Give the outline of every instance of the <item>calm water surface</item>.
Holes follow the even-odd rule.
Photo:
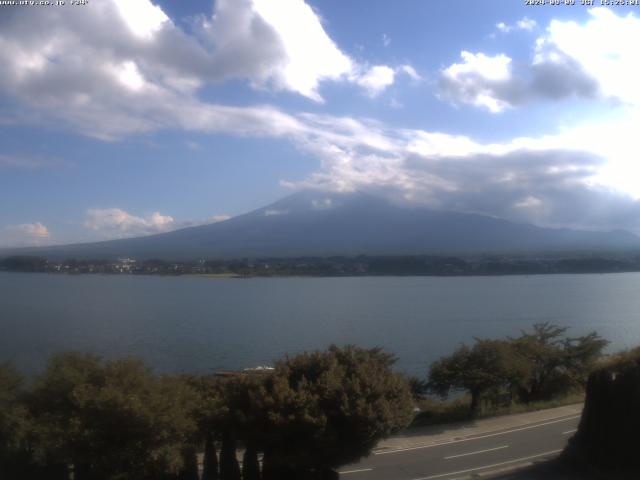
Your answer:
[[[0,361],[11,360],[28,373],[40,369],[49,353],[67,349],[89,351],[108,357],[140,355],[159,371],[203,373],[218,369],[232,369],[267,364],[284,354],[351,342],[363,346],[381,346],[399,356],[398,369],[414,374],[424,374],[429,362],[476,336],[487,337],[514,335],[536,322],[546,321],[570,327],[569,333],[578,336],[594,329],[612,342],[610,350],[640,345],[640,274],[568,275],[438,278],[432,277],[292,278],[221,279],[190,277],[67,275],[0,273]]]

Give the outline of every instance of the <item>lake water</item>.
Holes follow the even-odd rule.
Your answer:
[[[228,279],[189,277],[71,275],[0,273],[0,361],[12,360],[24,372],[39,371],[50,353],[71,349],[94,352],[108,358],[135,354],[147,360],[157,371],[205,373],[220,369],[234,369],[266,364],[286,353],[325,347],[332,343],[383,347],[399,356],[398,369],[423,376],[429,362],[476,337],[515,335],[534,323],[545,321],[569,327],[571,336],[594,330],[611,341],[610,351],[640,345],[640,274],[507,276],[503,277],[447,277],[274,278]]]

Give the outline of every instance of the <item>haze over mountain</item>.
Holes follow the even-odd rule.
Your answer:
[[[53,258],[115,258],[119,257],[176,259],[262,257],[326,256],[333,255],[408,255],[431,254],[506,253],[592,250],[612,250],[640,248],[640,237],[625,231],[600,232],[544,228],[482,215],[433,210],[421,207],[400,206],[379,198],[359,193],[343,194],[303,191],[291,195],[263,208],[217,223],[187,228],[150,236],[81,244],[3,251],[5,255],[12,253],[32,254]]]

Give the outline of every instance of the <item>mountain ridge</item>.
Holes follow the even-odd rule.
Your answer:
[[[39,255],[49,258],[107,258],[130,257],[140,259],[157,258],[179,260],[200,258],[221,259],[237,258],[351,255],[402,255],[548,252],[586,250],[611,250],[640,249],[640,237],[623,230],[605,232],[541,227],[478,214],[435,210],[414,206],[399,206],[380,198],[360,193],[325,193],[317,191],[300,191],[260,208],[224,221],[147,236],[77,244],[3,250],[0,255],[19,254]]]

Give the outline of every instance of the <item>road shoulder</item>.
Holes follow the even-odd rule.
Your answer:
[[[451,424],[423,427],[410,428],[394,436],[380,442],[372,452],[376,454],[443,443],[495,432],[520,428],[580,415],[584,404],[580,403],[555,408],[536,411],[468,421]]]

